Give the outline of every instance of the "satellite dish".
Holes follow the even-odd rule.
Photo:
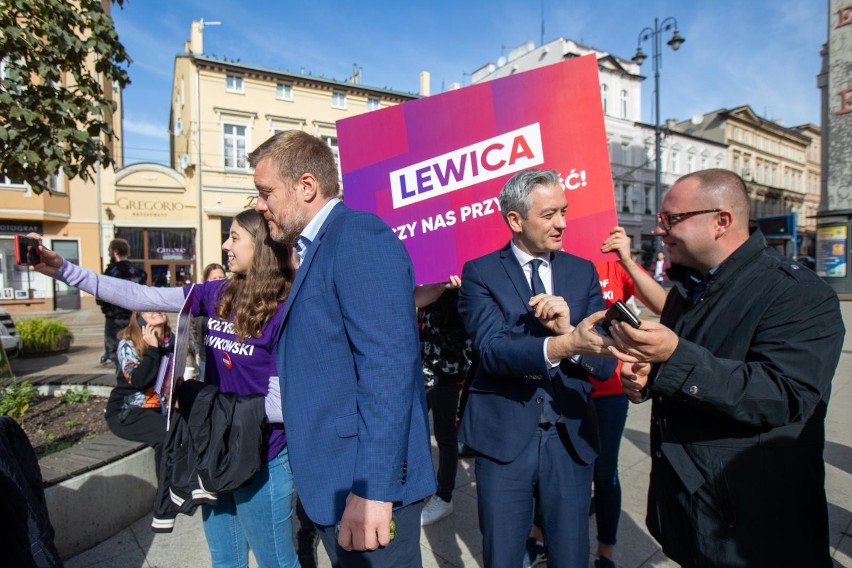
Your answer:
[[[703,121],[703,115],[701,114],[695,114],[691,119],[691,123],[696,126],[701,124]]]
[[[507,62],[507,57],[505,56],[500,56],[497,61],[497,67],[499,68],[504,66]]]

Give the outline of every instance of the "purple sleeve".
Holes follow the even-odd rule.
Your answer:
[[[190,313],[195,316],[200,315],[217,318],[216,309],[222,289],[231,281],[228,279],[210,281],[194,285],[195,291],[190,306]],[[184,298],[188,296],[193,285],[183,286]]]
[[[99,274],[64,260],[55,275],[56,279],[87,292],[100,299],[128,310],[147,311],[179,312],[184,302],[184,288],[151,287],[112,277]]]

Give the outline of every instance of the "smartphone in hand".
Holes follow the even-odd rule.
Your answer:
[[[608,332],[613,321],[618,321],[626,323],[637,329],[641,327],[641,322],[622,300],[617,300],[607,311],[604,318],[603,328]]]
[[[40,262],[40,256],[38,252],[38,247],[41,242],[37,239],[33,239],[21,234],[16,234],[14,238],[16,264],[21,265],[27,265],[34,266]]]

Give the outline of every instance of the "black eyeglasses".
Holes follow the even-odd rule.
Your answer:
[[[665,231],[669,231],[674,225],[690,217],[702,214],[713,213],[717,213],[723,211],[720,209],[709,209],[707,210],[703,210],[679,213],[663,212],[657,215],[658,223]]]

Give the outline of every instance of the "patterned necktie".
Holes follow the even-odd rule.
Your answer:
[[[547,293],[539,274],[539,268],[543,263],[543,261],[539,259],[534,259],[530,261],[531,271],[531,288],[533,296],[544,293]]]

